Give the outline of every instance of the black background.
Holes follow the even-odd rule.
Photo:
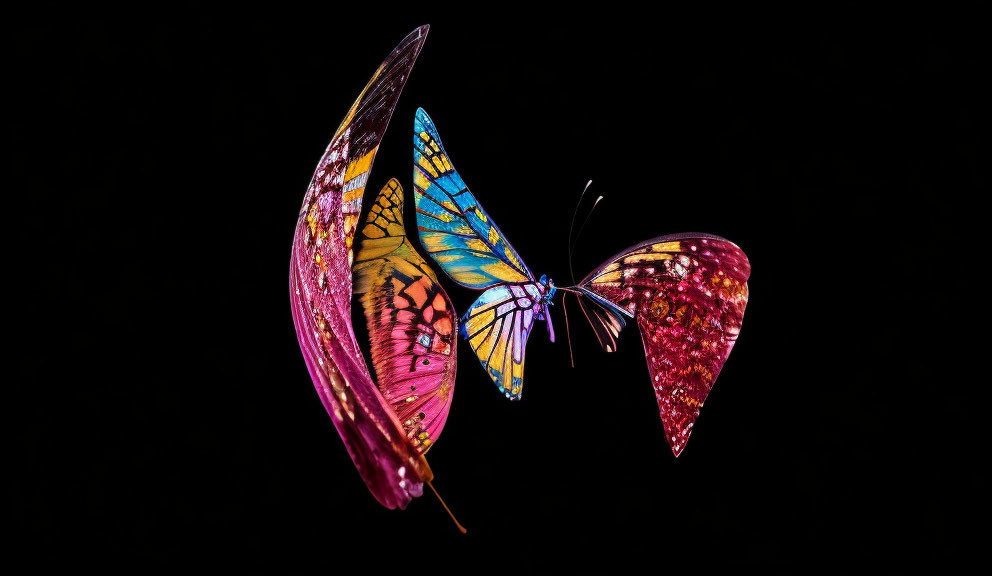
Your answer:
[[[968,523],[982,481],[972,462],[978,422],[961,364],[972,364],[942,326],[963,311],[948,294],[957,250],[944,225],[967,211],[961,201],[980,187],[977,83],[989,68],[966,13],[909,26],[887,15],[806,13],[565,13],[540,17],[525,10],[397,14],[371,4],[365,14],[345,14],[335,7],[287,15],[242,9],[207,13],[187,6],[150,14],[37,12],[9,22],[12,162],[23,180],[7,192],[25,204],[6,213],[22,234],[11,260],[11,282],[24,290],[11,307],[20,323],[6,410],[11,425],[7,498],[17,549],[37,562],[95,559],[149,566],[198,560],[212,566],[287,566],[327,569],[358,563],[381,569],[605,567],[615,563],[827,563],[865,560],[924,561],[960,559],[978,542]],[[587,179],[604,198],[579,245],[574,266],[579,277],[626,246],[662,234],[700,230],[729,238],[745,250],[753,267],[743,332],[679,460],[667,448],[636,329],[625,329],[618,354],[602,353],[588,327],[571,316],[577,369],[570,369],[561,306],[556,308],[557,345],[539,327],[529,344],[524,401],[506,402],[462,345],[456,398],[443,437],[429,456],[438,487],[470,533],[461,537],[429,494],[399,512],[380,508],[359,478],[314,391],[297,346],[288,299],[289,252],[294,225],[311,173],[344,113],[391,47],[422,22],[433,27],[381,147],[368,188],[373,194],[392,176],[410,187],[410,126],[418,105],[430,112],[460,173],[533,270],[569,284],[566,238],[573,207]],[[458,310],[464,310],[477,294],[446,283]]]

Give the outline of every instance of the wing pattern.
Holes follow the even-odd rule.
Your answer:
[[[455,170],[443,147],[432,121],[422,109],[417,110],[414,129],[414,187],[418,226],[422,245],[447,274],[456,282],[468,288],[483,289],[502,283],[517,283],[533,281],[534,277],[495,224],[481,207]]]
[[[745,255],[736,245],[719,237],[696,234],[685,234],[658,238],[638,245],[610,259],[579,284],[583,291],[597,296],[613,305],[612,314],[616,316],[620,313],[636,318],[668,442],[676,456],[683,450],[702,406],[729,355],[739,333],[748,296],[747,280],[750,273],[750,265]]]
[[[502,393],[512,400],[518,400],[521,394],[524,369],[524,353],[535,319],[544,319],[543,294],[539,285],[529,283],[520,285],[499,285],[485,291],[462,318],[461,336],[467,340],[486,371]]]
[[[354,266],[355,290],[365,311],[371,343],[371,354],[380,392],[395,412],[409,440],[421,453],[425,453],[436,441],[445,423],[453,394],[456,369],[456,341],[457,322],[452,304],[433,272],[406,237],[402,215],[403,205],[401,185],[393,178],[380,192],[367,217]]]

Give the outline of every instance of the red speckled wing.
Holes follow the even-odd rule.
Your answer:
[[[581,282],[580,288],[590,300],[584,304],[598,311],[595,317],[621,321],[623,315],[635,318],[641,333],[649,370],[669,444],[677,457],[684,448],[699,411],[730,353],[740,329],[748,296],[747,281],[751,268],[746,256],[736,245],[722,238],[698,234],[682,234],[657,238],[638,245],[610,259]],[[597,328],[597,333],[619,331],[606,329],[605,325]]]
[[[456,350],[457,318],[450,300],[427,263],[417,252],[406,236],[403,219],[403,189],[394,178],[381,190],[366,219],[354,265],[355,294],[359,296],[365,312],[371,341],[371,352],[379,390],[395,412],[409,440],[421,453],[425,453],[436,441],[445,423],[453,394],[456,369]]]
[[[423,483],[433,478],[425,460],[407,440],[402,427],[375,386],[359,350],[351,322],[352,262],[352,241],[366,183],[374,156],[404,85],[429,30],[425,25],[409,34],[384,61],[347,114],[318,165],[304,199],[293,242],[290,274],[292,311],[299,343],[317,392],[359,472],[376,499],[386,508],[405,507],[412,498],[422,494]]]

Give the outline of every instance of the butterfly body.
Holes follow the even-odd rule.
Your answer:
[[[695,421],[739,334],[748,295],[747,282],[751,267],[744,253],[733,243],[715,236],[699,234],[681,234],[657,238],[637,245],[609,259],[578,284],[579,302],[606,351],[616,350],[615,339],[627,319],[635,319],[641,334],[649,371],[668,441],[676,456],[683,450]]]
[[[432,121],[423,110],[418,109],[414,124],[414,189],[419,235],[424,248],[453,281],[467,288],[484,291],[463,317],[460,334],[466,339],[489,376],[505,396],[511,399],[519,399],[522,390],[525,346],[536,320],[546,320],[550,339],[555,340],[548,307],[555,292],[554,282],[545,276],[537,279],[479,203],[453,166],[442,144]]]

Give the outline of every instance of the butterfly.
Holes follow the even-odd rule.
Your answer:
[[[374,384],[356,340],[351,320],[353,239],[372,162],[399,97],[428,33],[427,25],[411,32],[386,58],[348,112],[318,164],[307,191],[294,234],[291,259],[290,282],[291,307],[298,341],[316,390],[360,474],[373,496],[386,508],[403,508],[423,491],[423,484],[434,477],[421,452],[407,439],[406,432],[393,409]]]
[[[634,319],[639,329],[667,440],[676,458],[682,452],[702,406],[728,357],[740,331],[748,295],[749,261],[741,249],[727,239],[705,234],[678,234],[659,237],[636,245],[608,259],[575,286],[562,288],[564,293],[573,293],[602,346],[608,353],[616,350],[619,333],[629,319]]]
[[[462,318],[459,333],[466,340],[498,389],[509,399],[518,400],[522,392],[525,347],[535,321],[546,320],[550,340],[555,341],[549,308],[556,291],[554,282],[545,275],[537,280],[455,171],[432,121],[423,109],[417,109],[414,125],[414,191],[418,229],[422,246],[452,280],[465,287],[484,291]]]

